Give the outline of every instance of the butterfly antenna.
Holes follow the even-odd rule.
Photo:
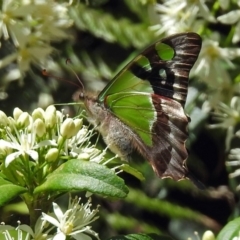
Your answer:
[[[67,82],[72,84],[78,87],[79,87],[79,86],[71,81],[65,79],[51,74],[50,75],[46,69],[43,69],[42,71],[42,75],[47,77],[51,77],[60,81]]]
[[[73,69],[74,68],[70,68],[73,73],[82,87],[83,91],[84,94],[85,92],[85,90],[84,85],[80,78],[79,77]],[[66,64],[72,64],[71,60],[70,59],[66,59]]]

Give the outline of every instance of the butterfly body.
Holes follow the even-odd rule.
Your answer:
[[[104,104],[98,103],[96,99],[85,96],[85,105],[89,107],[87,107],[88,117],[88,121],[94,125],[101,134],[104,140],[107,144],[112,152],[116,153],[120,157],[123,159],[128,159],[130,154],[132,153],[133,147],[132,147],[134,139],[138,137],[133,133],[132,133],[131,129],[122,123],[119,119],[114,117],[109,110],[105,108]]]
[[[188,154],[185,145],[188,135],[187,128],[189,119],[184,112],[184,106],[187,95],[189,73],[198,56],[201,46],[201,39],[196,33],[180,33],[161,40],[149,47],[129,63],[100,93],[97,97],[93,96],[83,96],[83,100],[88,114],[89,121],[97,128],[112,151],[124,159],[128,159],[133,150],[137,150],[151,165],[156,173],[159,177],[170,177],[177,181],[184,178],[189,174],[185,164]]]

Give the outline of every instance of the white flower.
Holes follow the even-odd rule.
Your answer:
[[[67,144],[67,149],[71,150],[70,151],[70,155],[74,157],[78,156],[81,153],[84,146],[87,147],[90,145],[91,147],[90,138],[96,133],[93,133],[93,130],[89,130],[88,127],[84,126],[78,131],[78,133],[70,139],[69,140]],[[86,143],[89,143],[88,146],[85,146]]]
[[[60,207],[55,203],[53,203],[53,207],[55,216],[55,218],[42,212],[42,219],[49,222],[57,227],[57,232],[53,239],[54,240],[65,240],[67,236],[71,236],[75,239],[80,240],[89,240],[92,238],[88,235],[92,235],[99,239],[98,234],[92,230],[91,231],[91,226],[87,226],[94,221],[99,217],[95,216],[98,212],[98,208],[94,210],[90,210],[91,204],[91,199],[85,204],[79,205],[80,199],[76,198],[74,199],[70,199],[68,209],[64,214]]]
[[[50,229],[49,229],[43,233],[47,224],[46,221],[42,221],[39,217],[34,227],[35,233],[30,226],[23,224],[25,225],[20,225],[20,221],[18,221],[18,226],[16,229],[13,227],[9,225],[5,225],[3,222],[0,226],[0,232],[2,232],[4,234],[5,240],[15,240],[13,239],[20,240],[29,240],[31,239],[52,240],[52,236],[47,234],[52,230]],[[17,238],[16,238],[10,235],[13,234],[15,237],[16,235],[15,233],[14,235],[14,230],[17,231]],[[2,239],[1,236],[0,239]]]
[[[228,157],[228,161],[226,161],[226,166],[231,167],[232,172],[229,174],[229,178],[239,178],[240,174],[240,148],[233,148],[235,149],[231,149]],[[240,191],[240,186],[239,184],[236,188],[236,190]],[[238,238],[236,237],[236,239],[240,239]]]
[[[94,130],[90,130],[85,126],[84,126],[79,130],[77,134],[68,141],[67,149],[69,149],[70,150],[69,155],[75,158],[87,160],[101,164],[105,165],[111,161],[112,160],[114,160],[112,158],[106,161],[105,157],[108,147],[106,149],[102,150],[97,149],[96,146],[91,144],[90,140],[95,133]],[[85,144],[88,143],[87,145]],[[114,159],[116,158],[115,156]]]
[[[228,9],[230,1],[231,0],[218,0],[220,7],[225,10]]]
[[[218,122],[209,126],[211,128],[223,128],[227,129],[226,145],[226,149],[229,149],[231,140],[233,137],[234,133],[234,129],[236,125],[240,120],[240,97],[235,96],[231,99],[230,106],[226,105],[226,104],[221,102],[216,106],[215,111],[213,114],[213,119]]]
[[[233,97],[229,106],[224,103],[220,102],[217,106],[213,115],[215,120],[216,120],[220,123],[212,125],[212,127],[217,127],[226,128],[226,129],[232,126],[233,127],[239,122],[240,118],[240,97],[236,96],[234,97]]]
[[[202,19],[205,19],[208,21],[214,22],[215,20],[211,14],[204,0],[199,0],[195,1],[189,0],[164,0],[162,4],[158,4],[154,5],[154,8],[150,14],[153,15],[155,10],[158,14],[158,17],[154,18],[157,20],[157,24],[150,28],[156,31],[158,35],[165,33],[166,35],[170,35],[177,32],[192,31],[198,31],[202,25]],[[203,18],[198,20],[200,16]]]
[[[210,40],[208,39],[203,41],[202,48],[197,61],[192,70],[192,74],[197,76],[204,81],[209,85],[213,87],[219,87],[219,82],[227,82],[231,80],[228,72],[226,68],[233,68],[235,67],[231,60],[232,60],[240,55],[240,48],[221,48],[218,41]]]
[[[25,19],[26,16],[32,13],[34,9],[32,5],[25,5],[19,6],[19,2],[12,0],[4,0],[2,3],[2,8],[0,11],[0,39],[3,35],[4,39],[9,39],[10,36],[13,41],[13,42],[17,47],[19,44],[19,40],[21,37],[24,31],[25,30],[23,24],[22,26],[22,21],[19,21],[19,19]]]
[[[0,9],[0,38],[6,40],[10,38],[16,48],[16,50],[0,60],[0,69],[8,65],[14,61],[16,61],[18,65],[18,69],[19,74],[17,74],[12,78],[22,75],[30,69],[31,64],[38,65],[36,66],[47,64],[49,60],[49,56],[55,49],[49,44],[54,41],[60,41],[69,37],[66,30],[72,23],[72,21],[68,15],[68,3],[59,3],[53,0],[30,1],[26,1],[4,0],[2,4],[2,9]]]
[[[228,158],[230,158],[228,159],[231,160],[226,163],[228,167],[229,166],[240,166],[240,148],[234,148],[236,149],[231,149],[230,153]]]
[[[4,0],[2,4],[2,9],[0,9],[0,37],[4,36],[4,39],[8,39],[11,37],[16,47],[22,44],[21,41],[24,40],[24,36],[28,36],[28,39],[30,44],[37,40],[45,42],[62,40],[64,38],[68,37],[68,35],[64,29],[70,26],[72,23],[68,15],[68,4],[64,3],[63,4],[57,3],[52,0],[44,1],[26,1]]]
[[[39,217],[35,225],[34,230],[29,226],[24,224],[17,227],[17,230],[22,230],[22,231],[27,233],[27,235],[33,237],[30,239],[39,239],[52,240],[52,235],[47,234],[52,230],[52,228],[48,228],[48,230],[46,230],[49,224],[44,220],[41,219],[41,217]]]
[[[0,145],[16,150],[18,150],[8,155],[5,160],[5,166],[7,167],[12,161],[16,159],[20,156],[26,157],[26,155],[30,156],[33,160],[37,161],[38,159],[38,152],[35,150],[37,149],[44,146],[55,145],[57,144],[53,141],[49,140],[45,140],[41,142],[38,143],[35,141],[36,135],[33,131],[30,135],[26,130],[21,130],[19,133],[16,129],[15,131],[16,135],[15,137],[11,132],[7,131],[9,141],[1,139],[0,141]]]
[[[238,10],[234,10],[227,13],[218,17],[217,20],[222,23],[224,24],[235,25],[235,31],[232,40],[233,43],[236,43],[240,41],[240,9],[236,9]],[[237,2],[237,3],[240,8],[240,1]]]

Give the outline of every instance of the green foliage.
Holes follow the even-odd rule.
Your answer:
[[[239,238],[240,228],[240,219],[239,217],[227,223],[227,225],[221,230],[216,239],[217,240],[234,239],[234,237],[238,236]]]
[[[160,228],[159,230],[158,228],[146,223],[146,222],[135,219],[133,217],[129,216],[124,216],[117,213],[108,213],[106,217],[106,220],[109,225],[114,229],[117,231],[121,232],[122,231],[127,231],[131,232],[133,228],[134,229],[138,228],[141,229],[141,232],[148,233],[153,233],[160,234],[161,232]]]
[[[4,178],[0,177],[0,189],[1,193],[0,198],[0,206],[4,206],[7,203],[14,198],[27,191],[25,188],[17,185],[15,185],[10,182],[5,180]]]
[[[70,15],[74,20],[75,24],[78,29],[88,31],[95,36],[101,38],[110,43],[116,42],[126,48],[127,47],[133,46],[137,48],[141,48],[150,42],[153,37],[153,32],[148,30],[148,25],[143,22],[139,23],[135,23],[126,18],[121,18],[119,19],[115,18],[112,14],[104,13],[100,10],[92,9],[83,4],[79,4],[75,7],[70,8]],[[98,20],[101,19],[101,21]]]
[[[154,234],[148,234],[150,235],[142,234],[128,234],[130,235],[120,236],[116,236],[109,239],[110,240],[134,240],[132,239],[139,240],[171,240],[172,238],[165,236],[162,235],[162,236]]]
[[[160,215],[167,216],[171,218],[190,219],[196,221],[204,222],[207,218],[199,213],[195,212],[188,208],[185,208],[173,203],[166,201],[158,199],[152,199],[148,197],[143,193],[140,191],[136,191],[138,190],[131,189],[126,199],[127,202],[134,204],[138,207],[142,209],[148,210],[148,211],[156,213]],[[138,199],[137,203],[136,199]],[[171,210],[174,209],[174,211]]]
[[[106,167],[93,162],[82,161],[78,159],[73,159],[63,164],[51,174],[49,174],[47,180],[43,184],[39,186],[35,189],[34,194],[37,194],[43,192],[58,192],[81,191],[87,191],[93,193],[99,194],[105,196],[119,198],[123,198],[127,196],[128,190],[124,183],[122,179],[116,176],[114,172]]]
[[[142,173],[135,168],[134,168],[127,164],[122,164],[119,168],[125,172],[130,174],[137,178],[141,181],[145,180],[145,179]]]

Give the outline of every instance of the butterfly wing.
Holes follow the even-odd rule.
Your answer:
[[[176,180],[182,179],[186,175],[187,171],[183,166],[187,156],[187,151],[185,145],[186,140],[188,136],[187,132],[188,118],[185,114],[180,103],[171,99],[154,94],[139,93],[119,93],[110,95],[106,97],[106,102],[110,104],[108,106],[113,114],[131,129],[134,135],[134,145],[140,152],[150,163],[156,173],[160,177],[171,177]]]
[[[187,156],[187,152],[185,144],[188,135],[187,130],[188,119],[183,110],[187,95],[189,73],[197,58],[201,48],[201,37],[195,33],[183,33],[174,35],[157,42],[144,51],[129,64],[105,87],[98,97],[98,101],[104,103],[105,107],[122,122],[131,129],[136,136],[134,144],[144,157],[148,160],[159,177],[171,177],[177,180],[185,177],[187,171],[183,166]]]

